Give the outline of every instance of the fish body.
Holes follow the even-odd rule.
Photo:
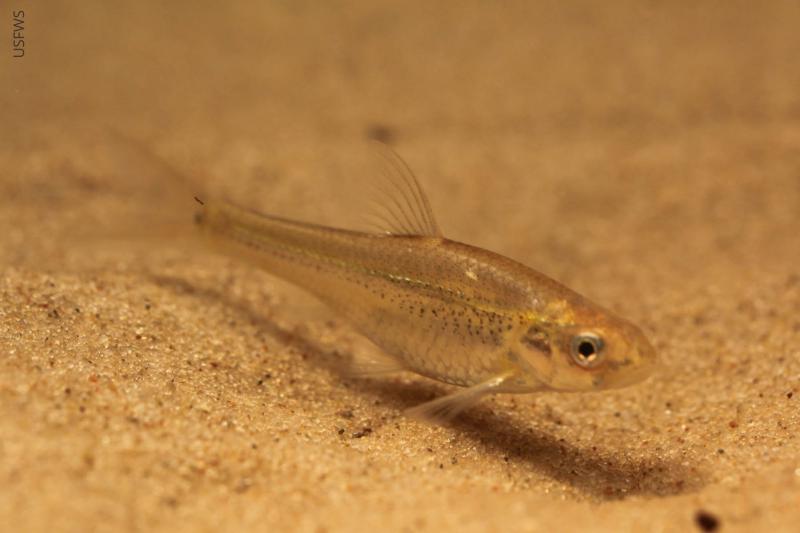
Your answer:
[[[247,257],[266,270],[311,292],[384,351],[386,359],[372,365],[379,370],[408,370],[442,382],[460,386],[466,389],[414,409],[412,414],[438,421],[447,420],[488,393],[551,390],[571,391],[596,390],[624,386],[645,379],[655,363],[655,352],[639,328],[541,273],[496,253],[441,237],[425,197],[413,176],[406,173],[403,180],[413,186],[403,192],[406,218],[395,217],[394,232],[371,233],[332,228],[253,212],[225,202],[204,202],[196,220],[226,251]]]

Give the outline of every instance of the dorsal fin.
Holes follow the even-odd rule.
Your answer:
[[[434,217],[430,204],[424,191],[408,165],[398,154],[385,144],[374,142],[375,152],[380,164],[380,177],[373,182],[374,188],[373,210],[367,214],[371,219],[371,225],[385,234],[401,235],[442,236]]]

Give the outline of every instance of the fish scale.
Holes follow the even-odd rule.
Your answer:
[[[347,231],[333,233],[327,228],[260,216],[224,204],[205,208],[206,223],[212,224],[215,232],[258,254],[256,260],[268,270],[310,290],[319,298],[344,315],[363,333],[390,354],[401,358],[410,369],[445,382],[466,385],[478,383],[487,377],[490,370],[502,365],[502,324],[511,324],[509,302],[502,301],[498,292],[511,290],[497,283],[500,290],[490,297],[467,286],[476,282],[463,274],[464,285],[459,286],[450,279],[455,271],[453,261],[460,261],[454,250],[460,245],[438,238],[430,238],[378,236]],[[408,259],[410,245],[422,247],[428,269]],[[490,286],[487,268],[470,260],[470,267],[480,271],[486,285]],[[427,341],[419,331],[438,331],[435,341]],[[485,309],[490,305],[503,304],[502,311]]]

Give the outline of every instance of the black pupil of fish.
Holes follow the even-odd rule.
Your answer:
[[[582,341],[578,346],[578,351],[580,355],[587,358],[595,354],[596,350],[594,344],[588,341]]]

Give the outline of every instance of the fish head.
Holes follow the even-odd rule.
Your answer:
[[[620,388],[644,381],[653,371],[657,362],[655,349],[639,327],[605,310],[593,307],[569,312],[569,320],[539,321],[529,324],[518,349],[538,380],[546,389],[562,391],[587,391]]]

